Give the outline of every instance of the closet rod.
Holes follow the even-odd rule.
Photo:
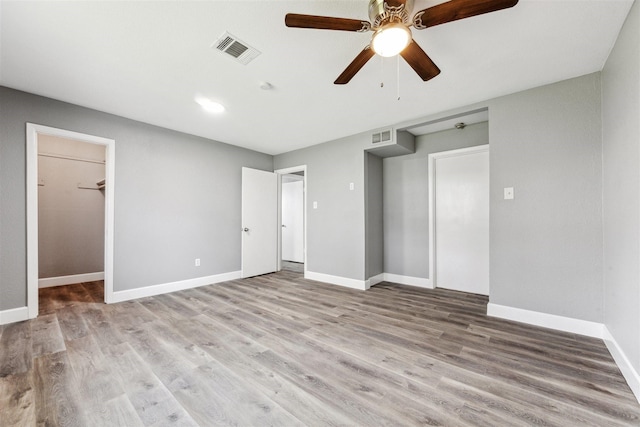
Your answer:
[[[105,164],[105,161],[89,159],[87,159],[76,157],[60,155],[47,153],[38,153],[38,156],[48,157],[53,158],[64,159],[68,160],[86,162],[100,164]]]

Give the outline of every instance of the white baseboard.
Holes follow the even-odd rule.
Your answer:
[[[640,374],[635,369],[608,329],[604,324],[588,321],[521,309],[490,303],[488,303],[487,310],[487,315],[529,324],[592,337],[602,339],[606,345],[609,351],[639,403],[640,403]]]
[[[384,281],[400,284],[413,286],[425,288],[434,289],[430,278],[422,278],[400,275],[388,273],[384,273]]]
[[[613,358],[623,375],[627,383],[631,389],[640,404],[640,374],[635,369],[606,326],[603,327],[603,339]]]
[[[112,303],[121,302],[139,298],[163,294],[217,283],[241,278],[241,271],[225,273],[215,275],[202,277],[173,282],[155,285],[128,290],[113,292],[113,298],[107,302]]]
[[[577,319],[517,308],[490,303],[488,303],[487,310],[487,315],[543,327],[602,339],[604,325],[600,323]]]
[[[44,278],[40,278],[38,281],[38,288],[43,288],[67,285],[93,281],[104,280],[104,272],[96,272],[94,273],[90,273],[71,275],[54,277]]]
[[[24,306],[26,307],[22,307],[0,311],[0,325],[2,325],[17,322],[24,321],[29,319],[29,314],[28,307]]]
[[[366,289],[367,289],[380,283],[384,281],[384,273],[381,273],[377,275],[370,278],[366,280],[366,285],[365,283]]]
[[[307,271],[304,278],[352,288],[362,290],[366,290],[375,285],[384,281],[406,285],[432,289],[433,287],[430,279],[421,278],[385,273],[380,274],[372,277],[367,280],[359,280],[330,275],[322,273]]]
[[[366,281],[330,275],[322,273],[318,273],[309,271],[306,271],[304,277],[308,279],[328,283],[347,287],[355,289],[364,290],[368,289]]]

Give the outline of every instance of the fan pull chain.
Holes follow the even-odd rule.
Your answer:
[[[399,60],[400,54],[396,55],[397,61],[397,99],[399,102],[400,98],[400,62]]]
[[[384,86],[384,59],[381,55],[380,58],[380,63],[381,67],[380,68],[381,74],[381,78],[380,87],[383,88]]]

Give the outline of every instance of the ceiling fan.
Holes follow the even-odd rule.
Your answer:
[[[440,70],[432,60],[412,38],[410,27],[420,30],[453,21],[512,7],[517,4],[519,0],[452,0],[419,11],[412,16],[414,0],[369,0],[369,15],[371,22],[352,19],[288,13],[285,18],[286,27],[335,30],[359,32],[374,31],[371,43],[364,48],[335,81],[334,84],[347,84],[363,66],[376,54],[387,57],[400,54],[404,59],[425,82],[440,74]]]

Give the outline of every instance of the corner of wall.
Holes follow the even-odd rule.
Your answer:
[[[640,404],[640,373],[637,372],[628,358],[606,326],[603,326],[603,339],[613,358],[635,396]]]

